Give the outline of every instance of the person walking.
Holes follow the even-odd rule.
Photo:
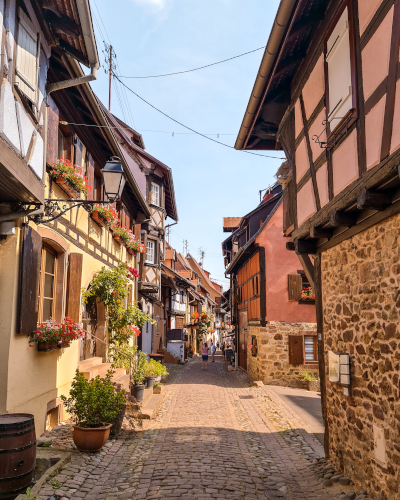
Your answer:
[[[214,356],[217,349],[217,348],[212,342],[211,348],[212,362],[215,362]]]
[[[202,354],[202,369],[206,369],[207,371],[208,355],[209,349],[206,343],[204,342],[203,341]]]
[[[234,353],[233,348],[230,346],[228,346],[226,350],[226,363],[224,364],[228,365],[228,363],[231,363]]]

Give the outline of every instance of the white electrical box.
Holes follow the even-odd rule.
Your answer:
[[[374,425],[373,427],[374,443],[374,457],[378,462],[386,467],[387,466],[386,449],[386,443],[384,435],[384,431],[380,428]]]

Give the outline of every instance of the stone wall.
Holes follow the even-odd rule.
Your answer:
[[[247,332],[247,345],[251,343],[254,335],[257,339],[257,345],[258,349],[257,356],[252,356],[250,349],[247,350],[248,354],[247,359],[247,370],[250,377],[254,380],[258,380],[273,385],[279,385],[293,387],[305,387],[305,383],[300,375],[301,371],[307,371],[318,376],[318,364],[307,364],[295,366],[289,364],[289,335],[316,335],[316,324],[312,323],[267,322],[266,327],[248,325]]]
[[[400,405],[399,401],[400,341],[399,315],[400,301],[400,253],[399,249],[400,215],[396,215],[336,246],[322,254],[322,275],[325,343],[325,352],[329,350],[350,354],[351,364],[351,385],[349,397],[344,395],[342,386],[326,381],[327,390],[330,457],[334,466],[342,471],[373,496],[382,500],[394,500],[400,498]],[[374,436],[374,426],[382,429],[385,441],[387,465],[375,459]]]

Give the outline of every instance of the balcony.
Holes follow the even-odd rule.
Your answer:
[[[184,341],[185,339],[185,333],[184,329],[168,329],[167,332],[167,340],[168,342],[173,341]]]

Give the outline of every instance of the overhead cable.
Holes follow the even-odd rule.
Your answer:
[[[120,81],[120,82],[126,89],[132,93],[141,100],[154,109],[169,119],[196,134],[216,143],[224,146],[231,149],[235,149],[234,147],[214,139],[208,136],[197,131],[173,118],[156,107],[143,98],[134,91],[119,79],[119,77],[115,74],[115,78]],[[239,150],[241,152],[258,156],[275,159],[285,160],[285,158],[266,155],[263,155],[249,151]]]
[[[156,75],[142,76],[127,76],[117,75],[121,78],[139,79],[156,78],[170,76],[187,73],[196,71],[216,65],[238,58],[255,52],[261,50],[265,48],[265,46],[252,50],[226,59],[203,66],[188,70],[171,73],[165,74]]]

